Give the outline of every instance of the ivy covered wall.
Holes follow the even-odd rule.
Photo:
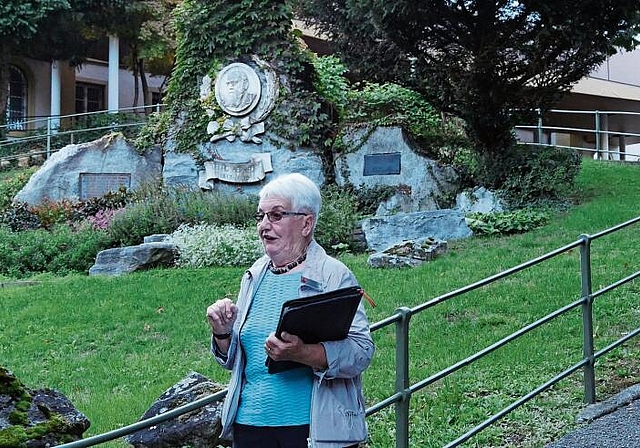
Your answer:
[[[200,97],[200,87],[204,75],[214,79],[222,68],[232,62],[249,62],[254,55],[269,64],[281,81],[277,102],[274,109],[265,121],[270,134],[279,136],[273,143],[293,149],[303,147],[322,153],[324,136],[331,127],[329,116],[324,111],[323,100],[313,89],[315,72],[311,63],[311,54],[301,46],[292,29],[292,14],[286,2],[269,0],[255,1],[244,0],[218,1],[187,0],[175,11],[178,42],[175,66],[166,97],[167,108],[162,117],[157,117],[151,125],[154,133],[169,136],[175,143],[175,151],[191,153],[197,160],[202,158],[197,146],[208,141],[207,125],[212,119],[221,122],[229,117],[214,103],[206,105],[215,112],[213,117],[208,117]]]

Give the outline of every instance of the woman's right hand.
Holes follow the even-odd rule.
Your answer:
[[[217,301],[207,308],[207,319],[211,327],[213,333],[218,334],[223,334],[231,332],[238,313],[238,308],[228,297]]]

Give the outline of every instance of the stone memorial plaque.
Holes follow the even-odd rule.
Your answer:
[[[398,152],[394,153],[385,153],[365,155],[364,158],[364,165],[363,176],[382,175],[396,175],[401,173],[401,154]]]
[[[242,116],[251,112],[257,105],[260,99],[261,93],[261,83],[258,74],[247,64],[237,62],[228,65],[221,70],[216,79],[215,86],[215,95],[218,103],[225,113],[235,116]]]
[[[79,173],[80,179],[79,197],[83,201],[93,197],[100,197],[109,192],[115,192],[122,186],[130,189],[131,181],[131,173]]]

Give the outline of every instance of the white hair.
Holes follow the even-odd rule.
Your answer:
[[[322,202],[320,191],[316,184],[307,177],[299,173],[290,173],[278,177],[269,182],[260,190],[259,195],[260,200],[271,198],[281,198],[289,201],[293,211],[311,213],[314,217],[314,226],[319,214]]]

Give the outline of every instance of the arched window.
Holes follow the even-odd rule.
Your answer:
[[[27,128],[25,122],[27,115],[27,82],[24,73],[18,68],[14,66],[9,66],[9,86],[8,101],[6,111],[7,124],[10,130],[23,130]]]

